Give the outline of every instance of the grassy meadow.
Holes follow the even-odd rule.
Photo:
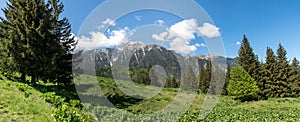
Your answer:
[[[76,84],[79,92],[82,104],[78,103],[78,98],[75,91],[68,89],[61,89],[52,84],[45,84],[41,83],[35,86],[24,84],[26,83],[14,82],[6,79],[0,81],[0,122],[15,121],[35,121],[39,122],[52,121],[63,121],[56,118],[62,117],[69,118],[68,121],[159,121],[176,119],[178,121],[260,121],[300,121],[300,98],[272,98],[267,100],[243,102],[236,100],[229,96],[221,96],[218,102],[211,112],[202,120],[199,116],[205,96],[205,94],[198,94],[187,92],[182,92],[181,96],[174,100],[175,96],[181,91],[177,88],[165,88],[161,89],[157,87],[139,84],[135,84],[140,87],[146,87],[151,90],[158,90],[159,92],[153,96],[150,96],[153,94],[146,94],[150,91],[145,90],[144,93],[140,93],[151,97],[143,99],[131,97],[123,93],[117,86],[115,81],[108,78],[98,77],[94,78],[90,76],[81,76]],[[164,108],[172,102],[178,102],[178,107],[185,103],[186,99],[192,95],[196,95],[193,102],[185,113],[159,112],[155,112]],[[107,99],[117,108],[106,107],[110,105],[102,105],[102,100]],[[127,83],[123,87],[129,86],[133,84]],[[144,92],[142,91],[133,91],[136,92]],[[99,90],[101,87],[102,93]]]

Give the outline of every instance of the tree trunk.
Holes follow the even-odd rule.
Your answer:
[[[31,81],[33,85],[35,85],[37,81],[37,79],[38,79],[36,74],[35,74],[31,76]]]
[[[26,73],[21,73],[21,80],[22,82],[26,82]]]

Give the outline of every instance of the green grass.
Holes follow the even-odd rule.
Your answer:
[[[299,121],[300,113],[300,98],[272,98],[268,100],[254,101],[247,102],[243,102],[236,100],[229,96],[221,96],[216,106],[213,110],[203,121]],[[135,118],[140,118],[136,116],[131,114],[131,112],[135,114],[148,113],[152,113],[160,110],[168,105],[173,102],[174,98],[178,93],[179,89],[173,88],[165,88],[161,90],[153,97],[140,100],[135,99],[123,93],[115,84],[114,80],[107,78],[100,77],[96,77],[94,82],[98,84],[103,92],[103,96],[108,97],[110,101],[116,105],[120,110],[113,109],[109,108],[95,110],[97,114],[100,114],[102,118],[106,118],[104,120],[125,120],[129,116]],[[197,94],[192,105],[190,106],[189,110],[179,121],[200,121],[198,116],[202,107],[203,102],[206,95],[202,94]],[[176,102],[178,102],[178,107],[185,102],[189,95],[195,95],[188,92],[184,92],[179,98]],[[85,94],[93,94],[88,91],[97,91],[95,87],[90,87]],[[115,113],[116,116],[109,114],[109,117],[102,114],[102,113]],[[83,76],[81,81],[86,81],[88,80],[87,76]],[[176,115],[165,114],[161,115],[163,116],[170,117]],[[146,87],[145,85],[137,84],[135,85],[142,87]],[[158,89],[150,86],[150,89],[156,90],[154,89],[160,90]],[[129,115],[126,117],[122,118],[121,115]],[[80,82],[83,84],[88,84],[87,82]],[[146,92],[144,91],[138,91],[138,90],[134,92]],[[150,120],[145,118],[141,120]],[[128,102],[133,100],[135,102]],[[127,85],[122,86],[126,87]],[[122,81],[126,83],[128,82]]]
[[[229,96],[221,96],[217,104],[213,110],[206,118],[202,119],[198,116],[201,110],[205,94],[198,94],[182,91],[176,88],[167,88],[161,89],[157,87],[140,84],[133,84],[123,81],[119,81],[125,83],[119,87],[126,88],[136,88],[131,92],[138,92],[143,95],[148,96],[143,99],[135,98],[125,94],[116,84],[114,80],[108,78],[85,76],[81,76],[76,84],[80,94],[82,99],[85,104],[86,108],[90,110],[89,113],[84,110],[74,107],[71,101],[78,99],[77,94],[71,87],[62,89],[53,84],[39,84],[34,87],[21,83],[4,80],[0,80],[0,122],[13,121],[53,121],[53,110],[56,110],[58,116],[62,115],[70,117],[77,116],[77,114],[86,114],[83,117],[93,114],[98,117],[98,121],[159,121],[168,120],[177,116],[182,115],[178,121],[209,121],[213,122],[218,121],[290,121],[300,121],[300,98],[272,98],[267,100],[244,102],[236,100]],[[175,102],[179,110],[191,96],[196,95],[194,100],[188,111],[184,114],[174,113],[157,113],[147,117],[138,115],[143,113],[147,114],[156,112],[164,108],[172,102],[174,102],[174,98],[180,91],[181,93]],[[105,97],[119,109],[102,106],[101,100]],[[68,105],[67,109],[72,111],[66,112],[62,109],[57,109],[55,102],[60,103],[61,99],[63,105]],[[91,100],[90,97],[97,98],[91,103],[85,103],[87,100]],[[154,91],[159,91],[154,95],[150,93]],[[51,102],[46,102],[45,95]],[[73,114],[72,114],[75,110],[76,114]],[[102,92],[99,91],[100,87]]]
[[[25,84],[4,80],[0,80],[0,120],[1,122],[14,121],[32,121],[37,122],[46,121],[50,121],[52,120],[51,116],[51,112],[54,107],[48,103],[44,101],[43,96],[42,98],[42,93],[29,86]],[[26,92],[23,91],[26,90]]]

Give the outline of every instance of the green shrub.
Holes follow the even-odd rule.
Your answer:
[[[56,96],[54,92],[48,92],[43,95],[43,96],[46,102],[48,102],[56,106],[57,107],[63,105],[63,104],[65,100],[65,99],[59,96]]]
[[[55,122],[89,122],[93,121],[92,117],[91,116],[84,113],[80,110],[73,107],[67,106],[69,105],[63,104],[65,105],[60,106],[57,108],[53,110],[52,117],[53,117]]]
[[[19,90],[20,91],[24,93],[24,97],[27,98],[29,97],[32,93],[27,90],[28,86],[29,85],[23,84],[18,84]]]
[[[228,94],[234,96],[235,96],[236,99],[240,99],[241,101],[245,101],[254,100],[258,98],[257,94],[259,90],[258,86],[256,85],[256,81],[240,66],[239,66],[232,68],[232,69],[230,73],[230,78],[229,83],[227,87]]]
[[[70,100],[69,102],[70,106],[81,109],[83,108],[83,106],[79,100]]]

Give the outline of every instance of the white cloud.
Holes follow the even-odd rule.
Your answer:
[[[176,38],[171,42],[170,43],[170,49],[173,50],[174,50],[180,53],[187,54],[188,54],[197,50],[197,47],[194,45],[190,45],[188,40],[187,40],[180,38]]]
[[[184,20],[180,22],[176,23],[169,28],[169,38],[168,36],[169,40],[171,38],[177,37],[182,38],[188,40],[195,39],[194,33],[196,32],[197,26],[198,25],[196,19],[191,19],[187,20]]]
[[[137,21],[141,21],[143,17],[141,16],[135,16],[135,18]]]
[[[153,33],[152,38],[158,41],[169,41],[167,40],[166,39],[167,35],[168,37],[168,32],[163,32],[160,34],[154,34]]]
[[[200,43],[196,43],[195,46],[198,47],[205,47],[207,46],[203,43],[198,44]]]
[[[203,23],[203,26],[201,27],[199,27],[199,32],[198,34],[206,37],[211,38],[220,36],[219,28],[214,25],[213,25],[209,23]]]
[[[187,54],[188,54],[195,51],[198,47],[205,47],[206,45],[202,43],[200,44],[190,45],[190,41],[194,40],[196,38],[194,34],[198,34],[198,36],[204,36],[202,37],[212,38],[220,36],[219,28],[209,23],[205,23],[204,22],[202,26],[199,26],[197,20],[193,18],[187,20],[183,20],[173,25],[165,32],[158,34],[154,34],[153,33],[152,38],[158,41],[170,41],[170,49],[174,50],[180,53]]]
[[[108,25],[109,26],[115,26],[116,24],[117,23],[113,20],[109,18],[105,19],[107,20],[102,21],[100,27],[98,27],[99,29],[103,28]]]
[[[76,37],[77,41],[78,39],[78,43],[77,47],[80,49],[94,49],[100,47],[106,47],[117,46],[124,43],[128,42],[128,37],[126,37],[126,35],[130,35],[128,27],[123,28],[125,29],[115,30],[111,31],[107,36],[101,32],[91,32],[89,33],[91,37],[82,36],[80,37]]]
[[[154,22],[156,23],[154,24],[156,24],[160,26],[161,26],[166,22],[162,20],[158,20]]]
[[[236,45],[241,45],[241,42],[240,41],[236,41]]]
[[[103,25],[107,25],[114,26],[116,25],[115,21],[109,18],[106,19],[106,20],[102,22]]]

